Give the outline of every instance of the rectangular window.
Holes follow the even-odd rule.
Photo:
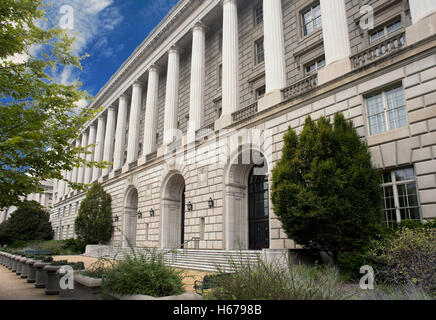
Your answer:
[[[402,24],[400,19],[381,27],[376,29],[374,32],[370,33],[370,40],[371,42],[375,41],[379,39],[386,38],[390,33],[395,31],[401,28]]]
[[[407,119],[405,102],[402,85],[386,91],[383,91],[377,94],[366,98],[367,111],[370,135],[373,135],[405,126],[408,124]]]
[[[305,65],[305,74],[308,75],[313,73],[324,67],[326,63],[325,58],[324,56],[310,63]]]
[[[256,99],[258,100],[264,96],[266,92],[266,87],[264,86],[261,87],[256,90]]]
[[[383,182],[382,186],[383,192],[383,214],[385,223],[389,226],[393,226],[394,224],[404,220],[411,220],[420,221],[421,219],[419,203],[414,171],[414,168],[405,168],[383,173]]]
[[[258,64],[264,62],[264,39],[262,38],[255,42],[255,63]]]
[[[302,12],[302,16],[303,32],[304,36],[308,35],[322,27],[322,23],[320,5],[318,2],[316,5],[314,5]]]
[[[263,5],[261,2],[261,4],[256,7],[255,6],[254,13],[254,23],[255,25],[259,25],[259,24],[263,23]]]
[[[219,119],[221,117],[222,113],[222,100],[218,100],[220,101],[215,102],[215,107],[216,119]]]

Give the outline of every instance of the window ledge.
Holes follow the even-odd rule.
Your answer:
[[[409,126],[406,126],[399,128],[381,133],[370,136],[367,137],[367,142],[369,147],[389,142],[409,137]]]

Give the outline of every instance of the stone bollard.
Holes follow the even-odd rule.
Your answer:
[[[46,278],[46,272],[44,271],[44,267],[49,265],[48,263],[38,262],[34,264],[34,267],[36,270],[35,287],[38,288],[45,288],[47,279]]]
[[[8,261],[7,265],[9,271],[10,270],[12,269],[12,254],[8,254]]]
[[[27,278],[28,274],[28,267],[26,263],[28,259],[26,258],[22,258],[20,259],[21,267],[21,273],[20,278],[23,279]]]
[[[57,271],[62,267],[60,266],[54,266],[48,265],[43,268],[45,272],[47,277],[45,293],[47,295],[58,295],[59,293],[60,288],[59,283],[60,276],[58,272]]]
[[[22,257],[20,256],[16,258],[17,264],[16,271],[16,275],[21,275],[22,271],[22,265],[21,261]]]
[[[33,265],[41,261],[29,259],[26,263],[28,269],[27,280],[28,283],[35,283],[36,277],[36,270]]]
[[[11,270],[14,274],[16,271],[18,266],[17,262],[18,256],[13,256],[13,262]]]

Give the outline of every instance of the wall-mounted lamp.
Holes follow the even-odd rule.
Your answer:
[[[150,217],[154,217],[155,213],[153,208],[151,208],[149,212],[150,213]]]
[[[193,209],[193,206],[191,202],[189,201],[187,205],[187,209],[190,213]]]
[[[213,208],[214,208],[214,201],[211,197],[208,201],[208,205],[210,209]]]
[[[143,217],[142,212],[140,211],[138,211],[137,216],[138,219],[142,219]]]
[[[119,219],[118,215],[115,215],[114,217],[114,221],[117,222],[119,221]]]

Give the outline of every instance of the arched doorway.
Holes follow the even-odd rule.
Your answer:
[[[136,246],[136,233],[137,223],[138,201],[138,193],[136,188],[131,188],[128,192],[126,196],[124,211],[124,227],[123,234],[124,232],[123,246],[126,247],[130,245],[134,247]]]
[[[259,250],[265,248],[269,248],[269,190],[268,177],[264,171],[263,173],[264,166],[255,165],[250,172],[248,183],[248,206],[249,250]],[[260,170],[256,172],[258,168]]]
[[[268,165],[266,160],[260,152],[248,147],[239,151],[231,160],[226,172],[225,181],[225,211],[224,215],[225,233],[225,246],[226,250],[259,250],[265,248],[269,248],[270,243],[269,207]]]
[[[162,200],[161,209],[162,207],[161,236],[161,248],[181,248],[183,243],[185,242],[184,235],[185,211],[185,181],[182,175],[178,173],[173,173],[168,177],[163,185]]]

